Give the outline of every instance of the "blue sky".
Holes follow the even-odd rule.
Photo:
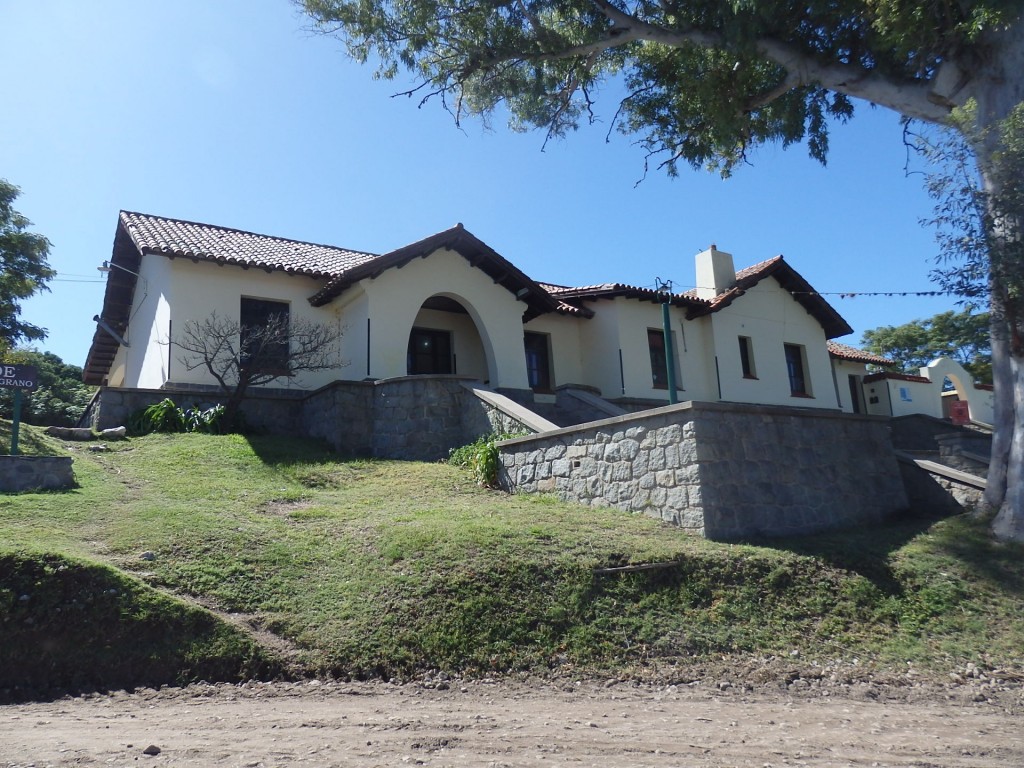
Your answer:
[[[708,172],[684,170],[674,181],[653,170],[642,183],[644,153],[626,136],[606,136],[615,102],[598,103],[605,122],[543,147],[543,133],[510,133],[497,118],[492,131],[473,121],[458,130],[440,106],[391,97],[403,85],[373,80],[372,71],[346,59],[341,42],[311,33],[308,21],[288,0],[0,0],[0,70],[5,73],[5,109],[0,125],[0,175],[23,189],[15,207],[52,241],[51,264],[59,273],[49,292],[25,303],[24,318],[49,329],[49,338],[38,346],[82,366],[102,301],[101,262],[109,257],[120,208],[381,253],[461,223],[536,280],[574,285],[614,281],[653,287],[657,277],[682,290],[694,284],[693,256],[712,243],[734,255],[738,269],[780,253],[821,292],[928,291],[935,250],[933,234],[918,223],[932,209],[918,176],[907,177],[899,121],[893,113],[861,103],[852,123],[834,128],[829,166],[822,168],[802,148],[763,147],[728,181]],[[828,297],[856,332],[840,341],[857,344],[864,329],[927,317],[955,306],[952,298]]]

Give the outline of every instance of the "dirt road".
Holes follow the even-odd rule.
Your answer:
[[[182,766],[550,766],[789,766],[1024,767],[1024,701],[1018,691],[993,702],[968,690],[916,689],[913,695],[885,690],[792,692],[699,682],[688,685],[641,685],[622,682],[461,682],[456,680],[402,685],[379,683],[288,683],[203,686],[61,699],[53,702],[0,706],[0,767],[125,765]],[[152,745],[159,754],[144,753]]]

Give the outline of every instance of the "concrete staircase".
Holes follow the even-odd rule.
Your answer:
[[[980,505],[985,490],[991,445],[991,432],[978,425],[966,427],[954,425],[947,421],[923,414],[891,419],[892,440],[911,502],[915,507],[946,508],[952,513]]]

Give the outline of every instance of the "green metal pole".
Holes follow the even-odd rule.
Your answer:
[[[22,402],[22,390],[15,387],[13,395],[13,405],[11,439],[11,448],[10,452],[12,456],[18,456],[18,446],[20,419],[20,414]]]
[[[667,371],[667,384],[669,396],[669,404],[675,404],[678,402],[676,389],[675,372],[674,354],[671,331],[670,311],[670,306],[667,295],[662,305],[663,325],[664,342]]]

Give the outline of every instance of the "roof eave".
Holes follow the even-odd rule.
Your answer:
[[[694,307],[687,315],[687,319],[693,319],[720,311],[769,276],[774,277],[780,285],[818,321],[825,333],[826,339],[832,339],[853,333],[853,329],[837,311],[794,269],[780,256],[769,262],[764,269],[754,274],[744,276],[731,288],[705,305]]]
[[[480,269],[497,283],[508,290],[528,306],[523,319],[528,320],[540,315],[559,311],[559,302],[527,275],[459,224],[454,227],[390,252],[376,259],[353,268],[332,280],[322,289],[308,299],[313,307],[323,306],[360,281],[368,278],[374,279],[387,270],[404,266],[416,258],[424,258],[438,250],[446,248],[460,254],[473,266]]]
[[[131,307],[141,264],[142,254],[125,225],[122,211],[115,235],[105,289],[102,309],[98,317],[123,337],[128,325]],[[92,385],[102,385],[109,374],[110,368],[121,344],[98,324],[83,369],[83,382]]]

